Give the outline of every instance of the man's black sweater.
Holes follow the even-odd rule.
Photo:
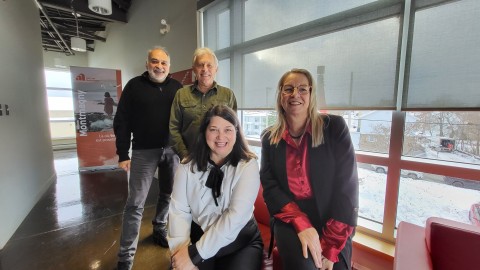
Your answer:
[[[162,83],[158,83],[152,82],[149,78],[148,72],[144,72],[143,74],[132,79],[127,83],[122,93],[114,120],[114,131],[116,138],[117,153],[119,156],[119,161],[129,160],[130,136],[133,132],[132,149],[150,149],[166,147],[169,143],[169,123],[171,106],[175,95],[178,89],[182,87],[182,84],[176,80],[169,77]]]

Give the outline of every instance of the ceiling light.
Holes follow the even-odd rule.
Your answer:
[[[71,49],[80,52],[86,52],[86,40],[79,37],[71,37]]]
[[[111,15],[112,13],[112,7],[111,0],[88,0],[88,6],[90,10],[101,15]]]

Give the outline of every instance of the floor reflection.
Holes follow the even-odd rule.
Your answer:
[[[78,173],[78,161],[75,151],[54,151],[57,176],[57,181],[48,190],[32,210],[0,253],[0,270],[45,269],[115,269],[116,259],[123,207],[127,196],[127,173],[121,170],[112,170]],[[135,260],[134,269],[167,269],[169,262],[167,250],[155,245],[151,238],[151,220],[155,211],[156,195],[158,191],[158,185],[154,182],[147,199],[141,230],[138,250]]]

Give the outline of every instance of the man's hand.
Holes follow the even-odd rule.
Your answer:
[[[118,167],[122,169],[127,172],[130,170],[131,160],[124,160],[126,161],[122,161],[118,163]]]
[[[322,248],[321,248],[319,236],[315,228],[311,227],[311,228],[306,229],[301,232],[297,234],[301,243],[302,249],[303,254],[304,258],[308,258],[308,250],[312,254],[312,258],[317,268],[324,269],[322,266]]]
[[[195,265],[192,262],[189,255],[188,250],[188,246],[183,246],[172,255],[171,261],[172,269],[177,270],[188,270],[197,269]]]

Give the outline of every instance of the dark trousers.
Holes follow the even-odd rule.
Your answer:
[[[246,269],[251,270],[261,269],[263,252],[263,244],[258,227],[255,219],[251,219],[239,233],[234,242],[220,249],[214,257],[208,259],[197,265],[200,270],[212,270],[216,269],[221,270],[225,269],[234,270],[242,270]],[[203,234],[202,228],[192,221],[191,236],[192,243],[195,244],[200,239]]]
[[[172,190],[174,173],[179,163],[179,158],[170,147],[165,148],[135,150],[132,151],[131,166],[129,176],[129,185],[128,196],[123,215],[122,230],[120,241],[120,247],[118,255],[120,261],[133,261],[137,248],[142,217],[143,217],[144,205],[153,180],[154,174],[157,168],[159,177],[158,186],[159,184],[159,196],[157,202],[156,214],[152,222],[154,226],[166,227],[168,210]]]
[[[283,269],[310,270],[317,269],[313,261],[311,253],[308,254],[308,259],[304,259],[301,244],[296,231],[292,225],[283,222],[279,220],[275,220],[274,227],[274,235],[282,263]],[[305,200],[301,201],[297,201],[297,203],[303,212],[307,214],[311,222],[316,228],[321,238],[322,231],[320,226],[315,226],[317,224],[324,224],[318,216],[314,200]],[[339,260],[333,267],[334,270],[351,270],[351,257],[352,245],[351,238],[349,237],[344,248],[338,256]]]

